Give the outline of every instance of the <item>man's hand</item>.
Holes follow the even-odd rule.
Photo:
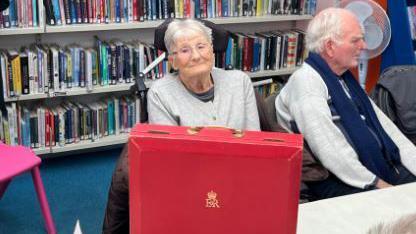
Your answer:
[[[376,187],[380,189],[389,187],[393,187],[394,186],[386,182],[381,179],[380,178],[376,184]]]

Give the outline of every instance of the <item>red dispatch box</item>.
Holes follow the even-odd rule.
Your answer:
[[[301,135],[278,133],[209,128],[196,128],[137,124],[130,134],[128,150],[130,166],[130,233],[147,234],[164,234],[168,233],[189,234],[249,234],[274,234],[296,234],[297,215],[299,195],[303,141]]]

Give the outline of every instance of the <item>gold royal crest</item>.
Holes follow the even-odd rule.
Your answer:
[[[219,203],[219,201],[217,199],[217,193],[211,190],[207,193],[206,206],[208,208],[220,208]]]

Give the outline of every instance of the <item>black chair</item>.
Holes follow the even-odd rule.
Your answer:
[[[399,66],[393,66],[388,68],[383,71],[375,87],[370,96],[378,106],[413,143],[416,144],[416,97],[415,93],[416,85],[416,65],[401,65]]]
[[[9,0],[0,0],[0,11],[2,11],[8,8],[9,6]]]

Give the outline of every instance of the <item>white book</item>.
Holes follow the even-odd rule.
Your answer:
[[[11,106],[6,106],[7,113],[7,117],[9,124],[9,131],[10,141],[10,145],[15,146],[13,145],[17,145],[17,142],[15,138],[16,138],[15,133],[15,129],[17,127],[13,124],[15,123],[13,115],[13,111]]]
[[[143,43],[139,43],[139,54],[140,52],[139,61],[139,71],[143,71],[145,68],[145,60],[144,51],[144,47]]]
[[[59,54],[58,50],[55,46],[51,46],[50,49],[52,57],[52,74],[53,78],[52,83],[53,91],[56,92],[60,91],[59,88],[59,83],[60,85],[59,78]]]
[[[48,53],[44,50],[42,50],[42,59],[43,57],[42,65],[43,69],[42,74],[43,92],[46,93],[50,92],[49,91],[49,87],[48,70],[48,65],[49,67],[48,58]]]
[[[38,136],[39,146],[40,148],[44,148],[45,146],[45,111],[44,107],[40,107],[37,109],[38,125]]]
[[[128,21],[126,22],[132,22],[133,20],[133,0],[128,0],[128,10],[127,8],[128,12]]]
[[[127,45],[129,53],[129,58],[130,58],[129,62],[130,70],[130,77],[126,77],[126,82],[129,83],[133,80],[134,80],[133,69],[133,60],[134,62],[133,55],[133,50],[134,50],[132,46],[131,45]]]
[[[135,98],[135,111],[136,109],[135,113],[136,111],[135,116],[135,123],[140,123],[141,109],[141,105],[140,100],[139,98]]]
[[[85,50],[85,69],[85,73],[86,89],[89,91],[93,90],[92,72],[92,53],[90,49],[86,49],[88,50]]]
[[[120,117],[119,112],[120,111],[119,104],[119,99],[115,97],[113,97],[114,107],[114,116],[115,122],[114,120],[115,130],[115,135],[119,135],[120,133],[120,126],[119,115]]]
[[[32,94],[38,93],[38,63],[37,52],[31,49],[29,50],[28,51],[28,58],[29,78],[29,93]]]
[[[8,87],[8,83],[7,66],[7,60],[4,54],[2,53],[0,53],[0,59],[1,73],[1,77],[3,89],[2,91],[3,97],[9,97]]]
[[[59,106],[55,108],[54,113],[55,111],[58,115],[59,122],[58,127],[58,140],[57,145],[61,146],[65,146],[65,114],[66,110],[60,106]]]
[[[9,123],[12,122],[13,122],[14,128],[14,141],[15,145],[18,145],[19,143],[19,132],[20,118],[18,118],[19,115],[17,106],[15,102],[13,102],[12,104],[11,102],[12,112],[12,120],[11,122],[9,118]]]
[[[3,116],[4,115],[0,114],[0,140],[4,142],[5,142],[5,137],[3,125]]]

